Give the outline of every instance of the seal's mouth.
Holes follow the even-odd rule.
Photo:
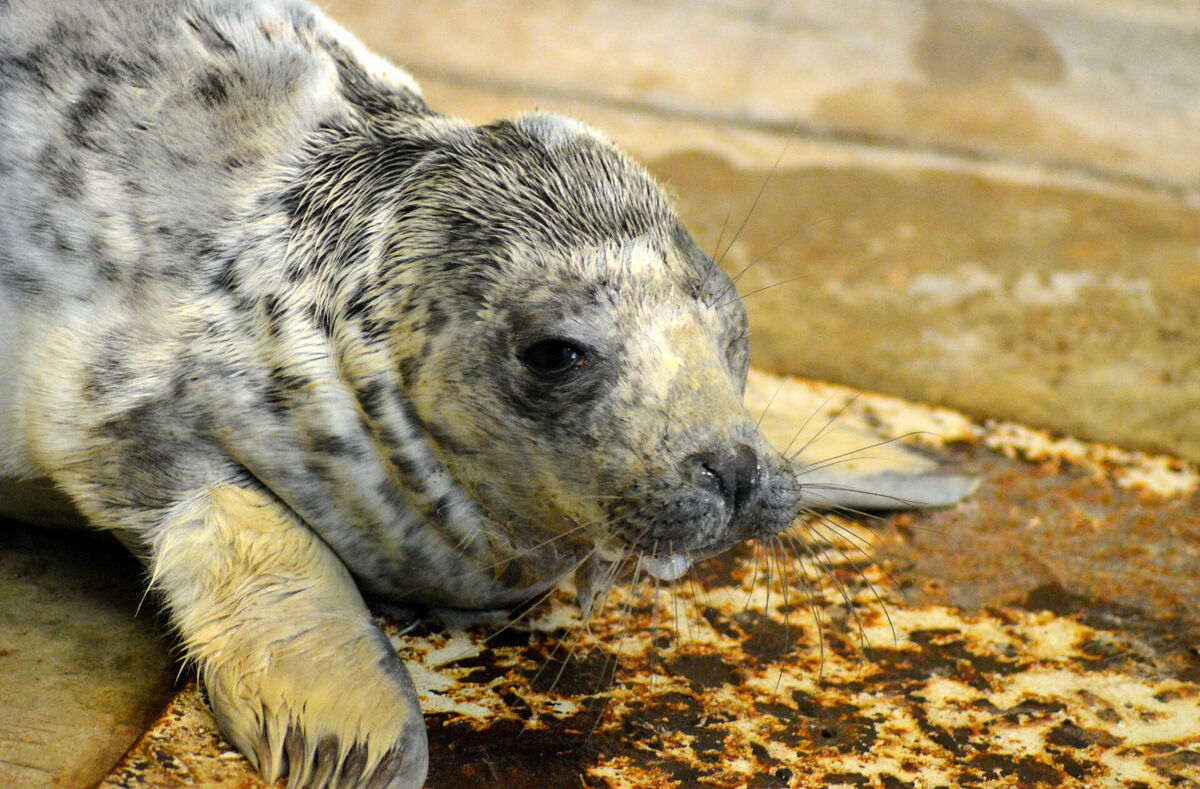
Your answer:
[[[661,556],[652,556],[644,555],[639,558],[640,565],[649,575],[658,580],[668,582],[677,580],[689,570],[693,562],[692,557],[685,554],[678,553]]]
[[[675,581],[684,575],[691,567],[697,557],[690,553],[681,552],[661,555],[642,554],[609,546],[601,546],[596,551],[597,560],[607,563],[616,563],[636,558],[640,568],[654,578],[661,581]]]
[[[579,603],[585,619],[589,616],[594,604],[613,584],[616,574],[612,569],[612,565],[625,565],[632,560],[636,561],[635,579],[643,572],[657,581],[671,583],[683,577],[695,563],[721,552],[729,546],[716,547],[712,550],[696,552],[676,552],[656,555],[644,554],[609,544],[603,544],[590,551],[575,569],[575,581]]]

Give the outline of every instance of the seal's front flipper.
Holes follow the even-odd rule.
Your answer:
[[[950,506],[971,494],[980,484],[977,478],[958,472],[927,456],[869,430],[846,415],[828,414],[829,405],[823,396],[797,380],[752,370],[746,393],[746,405],[752,414],[762,414],[761,428],[768,441],[783,453],[799,452],[793,462],[804,500],[811,506],[822,509],[888,510]]]
[[[160,590],[183,637],[188,658],[195,661],[221,729],[271,783],[286,771],[290,786],[355,786],[421,787],[428,761],[425,729],[412,680],[382,632],[375,626],[348,572],[331,550],[288,510],[266,494],[227,484],[208,488],[158,530],[150,562],[153,585]]]

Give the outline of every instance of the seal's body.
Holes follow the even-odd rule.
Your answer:
[[[526,599],[592,562],[636,555],[658,576],[677,575],[695,557],[786,527],[799,507],[794,481],[741,404],[747,361],[745,316],[728,279],[695,246],[653,180],[606,141],[577,122],[542,114],[476,127],[430,112],[410,77],[370,53],[312,7],[294,0],[8,0],[0,12],[0,477],[52,479],[94,527],[111,530],[145,561],[228,736],[270,779],[287,768],[294,784],[420,784],[427,764],[423,729],[411,680],[368,613],[357,590],[414,602],[490,608]]]

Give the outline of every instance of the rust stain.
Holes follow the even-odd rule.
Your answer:
[[[842,417],[893,431],[934,422],[942,436],[918,439],[939,444],[985,481],[976,497],[952,510],[899,514],[880,520],[840,515],[812,524],[805,550],[747,546],[702,565],[674,586],[629,578],[585,626],[567,588],[537,606],[510,614],[443,611],[379,621],[412,670],[427,717],[431,750],[430,787],[680,787],[1183,786],[1200,784],[1200,623],[1189,603],[1197,598],[1195,546],[1200,544],[1195,467],[1176,461],[1062,439],[1011,425],[977,423],[953,413],[865,394],[847,405]],[[182,691],[101,787],[259,786],[247,763],[223,741],[195,686]],[[800,383],[825,397],[845,390]]]

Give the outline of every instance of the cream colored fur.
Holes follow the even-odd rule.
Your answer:
[[[289,755],[294,766],[290,784],[329,781],[336,785],[339,771],[352,769],[360,776],[371,776],[395,743],[409,741],[411,753],[424,753],[424,730],[410,685],[402,687],[411,703],[398,707],[389,691],[397,679],[378,664],[379,634],[347,570],[325,545],[291,513],[267,497],[224,484],[210,489],[178,512],[160,533],[151,567],[152,581],[178,616],[188,658],[201,667],[204,685],[235,745],[254,760],[269,782],[279,776]],[[323,676],[339,667],[354,667],[350,683],[328,683]],[[337,747],[314,762],[300,757],[325,741]],[[424,774],[424,764],[418,760],[406,767],[410,778]]]

